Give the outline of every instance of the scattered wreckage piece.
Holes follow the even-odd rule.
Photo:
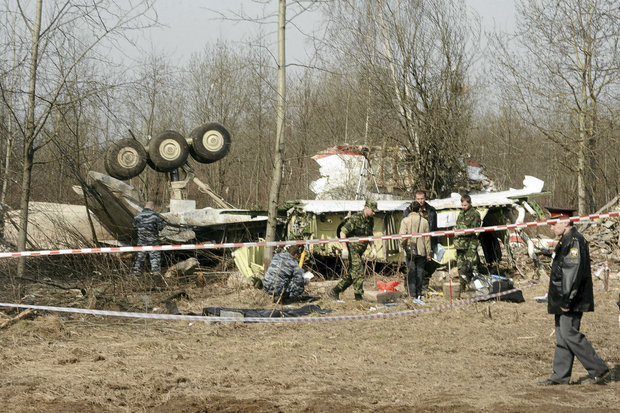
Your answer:
[[[417,185],[414,179],[417,160],[413,159],[407,149],[402,146],[381,146],[340,145],[323,150],[311,158],[319,165],[320,178],[310,183],[310,188],[315,194],[317,200],[323,200],[348,198],[357,199],[356,195],[369,192],[368,188],[377,188],[379,192],[398,198],[405,196]],[[494,190],[494,183],[483,174],[481,164],[470,159],[463,159],[461,163],[464,171],[462,185],[470,189],[489,192]]]
[[[365,200],[299,200],[288,204],[286,220],[286,239],[338,239],[341,225],[352,212],[362,210]],[[523,223],[526,213],[526,207],[534,211],[532,198],[544,194],[543,190],[544,182],[534,177],[526,176],[523,182],[523,188],[497,192],[472,194],[472,203],[483,219],[483,226],[502,225],[509,222]],[[413,201],[409,200],[385,200],[377,199],[378,211],[374,218],[375,225],[373,235],[377,236],[398,234],[403,211]],[[235,262],[240,272],[248,278],[261,277],[263,272],[262,251],[261,247],[243,247],[234,252]],[[460,195],[455,193],[449,198],[426,201],[437,209],[438,230],[453,228],[461,208]],[[502,255],[500,243],[508,244],[506,237],[507,231],[487,233],[480,239],[487,264],[500,261]],[[404,262],[404,257],[399,248],[400,240],[376,240],[377,262],[397,264]],[[439,246],[433,256],[436,267],[456,260],[453,237],[439,237]],[[343,244],[339,242],[308,245],[308,252],[317,256],[337,258],[343,256]],[[371,254],[368,248],[365,254]]]
[[[177,263],[169,267],[168,268],[164,275],[165,278],[169,278],[175,276],[185,275],[193,273],[195,269],[199,267],[199,261],[195,257],[191,257],[183,261]]]
[[[97,217],[99,221],[112,235],[114,241],[110,242],[120,245],[133,243],[135,236],[133,232],[133,219],[136,214],[141,211],[144,201],[139,192],[129,185],[121,181],[104,174],[93,171],[89,171],[88,176],[88,185],[85,194],[81,186],[74,186],[73,190],[83,197],[86,197],[89,208]]]

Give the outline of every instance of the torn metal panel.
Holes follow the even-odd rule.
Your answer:
[[[173,242],[210,242],[239,241],[255,239],[265,232],[267,218],[263,216],[257,216],[255,212],[247,210],[205,208],[201,209],[185,208],[175,208],[175,212],[165,212],[160,214],[169,225],[161,232],[162,237]],[[137,191],[130,185],[98,172],[89,171],[90,182],[87,195],[90,208],[108,230],[120,241],[124,243],[134,243],[133,218],[143,207],[143,201]],[[183,200],[177,201],[185,204],[196,205],[191,201]]]
[[[335,199],[355,199],[358,183],[360,183],[361,194],[370,193],[376,183],[379,192],[385,196],[398,197],[408,193],[418,184],[414,181],[415,161],[406,147],[398,146],[367,147],[355,145],[340,145],[325,150],[312,157],[319,165],[320,178],[310,184],[310,188],[316,195],[316,199],[320,200]],[[495,191],[494,182],[484,175],[482,165],[470,159],[462,159],[462,165],[468,180],[468,187],[474,187],[486,192]],[[366,159],[370,165],[372,174],[365,173]]]
[[[114,238],[122,243],[130,243],[134,240],[133,225],[133,217],[142,209],[143,201],[139,193],[131,186],[123,182],[109,176],[91,170],[88,175],[89,180],[86,194],[84,194],[81,187],[73,187],[74,191],[83,196],[87,197],[89,208],[98,218],[104,227],[112,234]]]

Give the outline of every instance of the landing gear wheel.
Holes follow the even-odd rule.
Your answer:
[[[151,140],[148,145],[148,153],[151,167],[157,171],[162,172],[170,172],[180,167],[186,162],[189,152],[189,148],[184,137],[178,133],[173,131],[166,131]]]
[[[137,141],[131,138],[127,138],[113,144],[106,152],[104,160],[104,165],[107,173],[114,178],[121,180],[126,180],[135,177],[143,171],[146,165],[147,159],[147,154],[143,146]]]
[[[225,157],[229,151],[231,143],[231,136],[224,126],[218,123],[207,123],[196,128],[190,133],[190,137],[192,144],[190,151],[193,158],[197,161],[203,163],[213,163]]]

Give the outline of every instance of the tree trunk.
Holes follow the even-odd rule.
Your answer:
[[[2,184],[2,188],[0,194],[0,209],[3,208],[6,201],[6,196],[8,187],[9,175],[10,164],[12,148],[13,140],[13,120],[11,115],[8,121],[8,128],[6,140],[6,151],[4,165],[4,174]]]
[[[277,220],[277,208],[283,172],[283,163],[286,99],[285,57],[285,34],[286,0],[279,0],[278,37],[278,95],[277,118],[274,165],[268,203],[268,219],[265,238],[267,242],[275,240]],[[266,247],[264,251],[264,263],[267,268],[273,255],[273,247]]]
[[[22,172],[22,183],[20,203],[21,212],[20,215],[20,226],[18,236],[18,251],[23,251],[26,249],[28,216],[28,210],[30,194],[31,179],[34,155],[35,121],[36,89],[39,45],[41,24],[42,4],[42,0],[38,0],[36,6],[36,12],[35,23],[31,30],[32,38],[29,77],[28,106],[26,124],[26,131],[24,147],[24,158]],[[24,276],[25,261],[25,257],[20,257],[17,272],[20,277]]]
[[[582,69],[581,90],[581,104],[578,112],[579,124],[578,157],[578,166],[577,170],[578,176],[578,211],[579,215],[583,215],[587,213],[587,187],[589,184],[586,179],[588,170],[587,171],[586,159],[587,155],[586,140],[587,139],[586,132],[586,118],[588,107],[588,101],[586,77],[585,71]]]

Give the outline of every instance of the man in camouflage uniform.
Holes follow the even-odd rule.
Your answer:
[[[349,270],[335,287],[328,292],[329,297],[335,300],[339,300],[339,294],[344,291],[353,283],[355,300],[362,300],[364,291],[363,287],[364,275],[362,256],[368,246],[369,242],[350,242],[346,244],[348,250],[349,262]],[[353,214],[345,223],[342,227],[340,233],[340,238],[372,236],[374,227],[374,215],[378,210],[376,201],[372,200],[366,200],[363,211]],[[376,251],[374,242],[370,242],[373,256],[376,257]]]
[[[304,279],[304,270],[300,267],[299,263],[302,247],[298,246],[291,246],[288,251],[276,254],[272,259],[262,281],[264,291],[271,295],[274,302],[278,302],[283,303],[297,299],[304,293],[305,280]]]
[[[463,289],[471,279],[474,271],[478,272],[479,263],[478,248],[479,242],[476,234],[456,235],[454,243],[457,253],[457,265],[459,273],[461,277],[461,285]],[[479,213],[472,206],[471,197],[468,195],[462,195],[461,200],[462,210],[458,216],[455,229],[477,228],[481,226],[481,218]]]
[[[154,211],[154,203],[150,201],[145,204],[145,208],[134,217],[133,224],[134,231],[137,232],[138,246],[150,246],[159,244],[159,232],[165,227],[166,223],[157,212]],[[147,252],[150,258],[151,266],[151,270],[154,275],[161,275],[161,251],[138,251],[132,274],[138,277],[141,273]]]

